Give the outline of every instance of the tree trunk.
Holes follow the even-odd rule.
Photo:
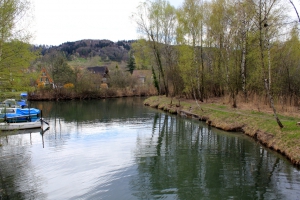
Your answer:
[[[245,102],[247,102],[247,98],[246,83],[246,34],[243,30],[242,37],[242,53],[241,68],[242,84],[242,88],[244,96]]]
[[[151,34],[150,37],[153,45],[153,49],[156,60],[159,70],[160,73],[162,77],[163,83],[165,90],[165,91],[167,98],[169,93],[168,89],[167,82],[165,79],[165,76],[163,68],[161,59],[161,55],[158,48],[155,40],[153,36],[153,34]]]
[[[270,104],[273,110],[274,116],[276,120],[276,121],[280,128],[283,128],[284,127],[280,120],[279,119],[276,113],[276,109],[275,108],[272,94],[270,92],[268,81],[269,80],[265,79],[265,88],[267,92],[267,94],[269,98]]]

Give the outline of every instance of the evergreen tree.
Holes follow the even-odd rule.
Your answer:
[[[134,72],[132,71],[136,69],[136,65],[134,56],[133,55],[131,51],[130,54],[129,59],[127,63],[127,70],[128,68],[127,72],[128,70],[131,74]]]

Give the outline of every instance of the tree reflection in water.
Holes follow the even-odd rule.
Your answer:
[[[43,135],[49,128],[44,129],[32,129],[13,131],[6,131],[1,132],[0,139],[1,148],[0,153],[0,199],[45,199],[45,194],[42,193],[40,187],[43,180],[39,177],[34,174],[34,173],[28,169],[32,168],[31,158],[30,145],[32,145],[32,134],[36,133],[40,133],[43,139]],[[24,177],[30,177],[30,180],[29,180]],[[24,138],[24,134],[29,136]],[[30,184],[27,182],[30,181]]]
[[[239,133],[227,133],[208,127],[204,124],[194,120],[184,119],[161,113],[157,113],[154,118],[151,138],[138,138],[135,154],[136,160],[138,164],[138,175],[131,180],[131,184],[135,196],[139,199],[168,198],[183,199],[286,199],[285,194],[281,189],[279,184],[280,178],[278,175],[285,165],[284,161],[277,156],[269,156],[274,153],[260,146],[253,141]],[[292,176],[292,171],[285,171]]]

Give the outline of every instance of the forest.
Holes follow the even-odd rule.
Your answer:
[[[275,109],[274,104],[298,106],[300,93],[299,88],[300,57],[299,40],[299,25],[292,1],[268,0],[214,0],[210,1],[198,0],[185,0],[179,8],[174,8],[168,1],[160,0],[142,2],[133,17],[142,38],[132,45],[137,67],[146,66],[152,70],[156,87],[159,93],[168,96],[183,96],[201,101],[214,97],[229,96],[233,107],[237,107],[238,101],[246,102],[259,100],[268,104]]]

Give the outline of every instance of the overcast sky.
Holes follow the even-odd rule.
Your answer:
[[[108,39],[112,41],[137,39],[136,27],[133,21],[129,20],[132,13],[137,11],[137,7],[142,0],[60,0],[31,0],[32,4],[34,19],[32,23],[34,39],[32,41],[33,44],[40,45],[58,45],[68,41],[70,42],[85,39]],[[178,6],[182,5],[184,0],[169,0],[170,3],[177,8]]]

